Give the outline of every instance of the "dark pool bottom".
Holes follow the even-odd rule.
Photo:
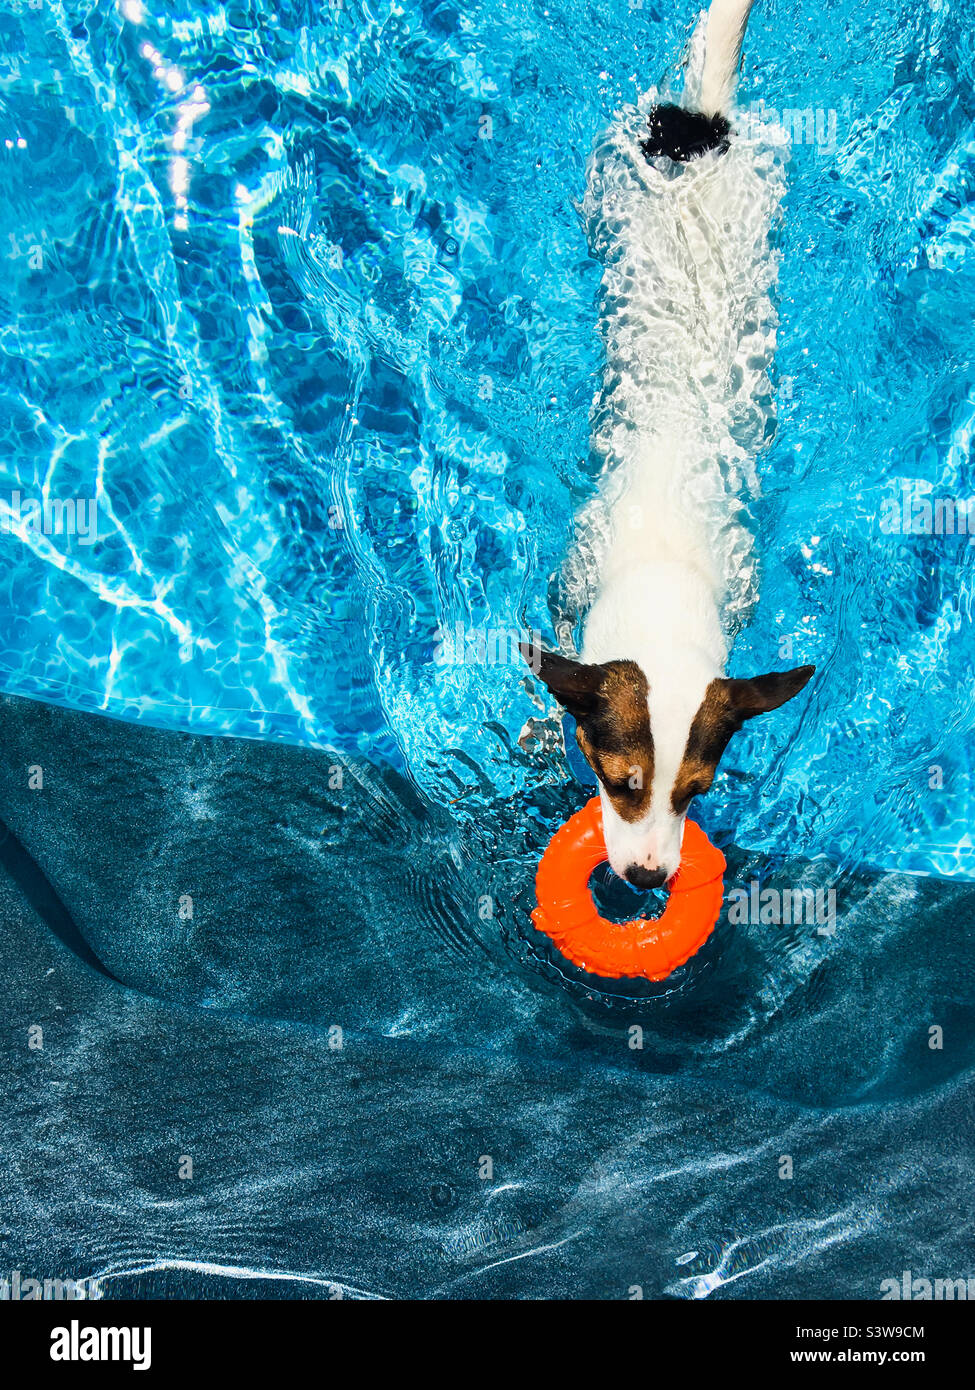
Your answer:
[[[746,938],[663,1026],[596,1014],[546,970],[531,971],[494,928],[453,935],[430,890],[449,870],[456,829],[394,777],[287,747],[176,735],[8,698],[0,703],[0,814],[11,833],[0,848],[5,1157],[0,1169],[0,1278],[103,1278],[104,1296],[578,1298],[678,1297],[879,1298],[883,1279],[968,1277],[975,1198],[967,1126],[972,1107],[971,890],[938,883],[873,885],[853,941],[768,1013],[769,985]],[[944,1028],[943,1048],[929,1048],[929,1026]]]

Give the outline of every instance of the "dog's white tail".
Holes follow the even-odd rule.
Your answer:
[[[701,83],[700,109],[706,116],[729,115],[735,87],[746,26],[754,0],[713,0],[708,13],[705,47],[705,59]]]

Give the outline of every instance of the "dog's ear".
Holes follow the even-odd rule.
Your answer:
[[[594,712],[600,700],[600,689],[607,673],[603,666],[580,663],[543,649],[536,643],[520,643],[521,653],[532,670],[561,704],[579,721]]]
[[[718,683],[738,727],[746,720],[778,708],[801,691],[814,673],[815,665],[804,665],[785,672],[766,673],[747,679],[721,679]]]

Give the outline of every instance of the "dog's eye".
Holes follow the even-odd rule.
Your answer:
[[[608,779],[604,777],[601,780],[606,790],[611,794],[621,795],[630,790],[629,783],[625,781],[621,781],[614,779]]]
[[[683,814],[687,809],[692,799],[697,796],[706,794],[711,785],[711,779],[706,780],[696,780],[684,789],[680,795],[674,798],[674,809],[676,813]]]
[[[627,795],[638,789],[634,786],[631,779],[608,778],[604,774],[599,778],[607,792],[612,795],[623,796]]]

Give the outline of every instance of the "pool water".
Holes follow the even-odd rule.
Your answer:
[[[89,5],[19,1],[0,14],[0,299],[0,691],[141,726],[285,745],[364,771],[342,794],[364,796],[405,866],[362,885],[374,919],[401,915],[412,855],[421,863],[406,906],[439,947],[396,1035],[428,1037],[423,987],[482,964],[579,1017],[564,1054],[589,1078],[595,1037],[640,1021],[656,1072],[762,1089],[837,1114],[856,1102],[918,1095],[971,1072],[967,1045],[942,1062],[907,1044],[908,1019],[971,1021],[936,953],[939,919],[970,978],[973,675],[975,340],[975,7],[967,0],[758,5],[750,23],[738,102],[752,128],[786,131],[788,191],[777,223],[776,431],[757,462],[762,495],[747,509],[761,564],[760,601],[733,649],[732,675],[816,663],[807,693],[737,736],[709,796],[692,812],[729,856],[730,883],[771,875],[836,891],[837,932],[719,928],[703,956],[666,989],[588,981],[552,956],[530,930],[532,870],[549,835],[591,792],[591,777],[516,653],[524,630],[555,643],[572,520],[594,493],[588,426],[603,357],[597,329],[599,275],[578,210],[590,150],[618,107],[652,84],[680,86],[694,7],[627,0],[474,3],[197,4],[134,0]],[[299,949],[285,960],[249,955],[243,924],[239,958],[182,978],[163,942],[94,941],[107,969],[150,995],[323,1025],[330,1017]],[[717,1235],[658,1281],[671,1296],[705,1296],[765,1258]],[[805,1257],[896,1220],[880,1196],[875,1208],[782,1217],[787,1246]],[[343,872],[359,850],[340,822],[308,855]],[[11,791],[4,807],[24,840],[30,814]],[[845,1137],[836,1150],[848,1168],[866,1160]],[[281,972],[266,990],[241,965]],[[189,819],[208,818],[186,791]]]
[[[341,747],[398,763],[428,796],[480,815],[536,783],[541,771],[516,746],[526,720],[537,715],[508,635],[527,627],[554,636],[548,591],[592,482],[587,420],[600,360],[595,304],[599,275],[576,210],[590,148],[616,108],[652,82],[675,79],[694,15],[680,6],[606,4],[580,22],[577,5],[253,6],[150,5],[127,0],[117,7],[15,6],[3,16],[2,242],[4,246],[2,628],[0,675],[4,689],[160,725]],[[751,24],[738,103],[752,121],[785,119],[792,137],[788,195],[779,231],[778,433],[760,464],[763,495],[753,517],[763,568],[762,602],[734,652],[735,673],[814,660],[819,672],[809,697],[740,736],[703,814],[709,828],[746,846],[917,872],[971,877],[972,547],[967,536],[889,534],[881,528],[885,498],[970,498],[975,284],[969,255],[974,147],[970,6],[882,4],[863,19],[844,8],[759,6]],[[13,515],[12,498],[94,499],[97,536],[42,534]],[[554,754],[541,775],[565,775]]]

